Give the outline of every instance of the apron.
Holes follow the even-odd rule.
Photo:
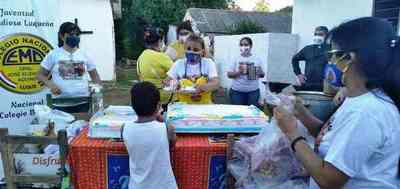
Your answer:
[[[178,100],[179,102],[183,102],[189,104],[210,104],[214,103],[212,101],[211,92],[203,92],[199,94],[189,94],[179,93],[178,96]],[[187,75],[187,65],[185,62],[185,73],[182,79],[180,79],[180,85],[181,87],[185,87],[199,85],[203,85],[208,83],[208,76],[202,73],[202,65],[201,63],[199,64],[200,68],[200,77],[193,78],[189,78]]]

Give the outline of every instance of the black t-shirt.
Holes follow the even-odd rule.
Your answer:
[[[326,45],[309,45],[305,47],[293,57],[292,62],[293,68],[296,75],[302,74],[301,73],[299,63],[299,61],[304,61],[306,62],[305,67],[305,75],[307,78],[306,84],[309,85],[314,85],[321,86],[323,85],[324,71],[325,67],[328,63],[328,59],[326,53],[329,49],[330,48]]]

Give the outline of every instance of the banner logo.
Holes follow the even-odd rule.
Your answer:
[[[40,64],[46,56],[53,48],[47,41],[35,35],[24,33],[18,33],[16,34],[8,35],[0,40],[0,86],[9,91],[14,93],[27,94],[35,93],[41,91],[43,88],[43,84],[41,84],[37,81],[36,76],[40,68]]]

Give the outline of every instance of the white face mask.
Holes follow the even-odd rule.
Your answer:
[[[313,39],[313,43],[319,45],[323,43],[324,41],[324,37],[320,36],[314,36]]]
[[[179,38],[180,41],[184,43],[186,42],[189,36],[190,35],[180,35]]]
[[[249,53],[250,49],[250,46],[241,46],[240,49],[240,51],[242,54]]]

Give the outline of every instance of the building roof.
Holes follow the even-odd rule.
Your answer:
[[[202,33],[211,33],[228,34],[229,30],[232,26],[241,22],[242,21],[251,21],[257,23],[269,32],[274,33],[291,33],[292,20],[291,16],[285,16],[272,13],[256,12],[237,11],[214,9],[191,8],[188,9],[185,17],[190,16],[192,20],[191,20],[198,30]]]

